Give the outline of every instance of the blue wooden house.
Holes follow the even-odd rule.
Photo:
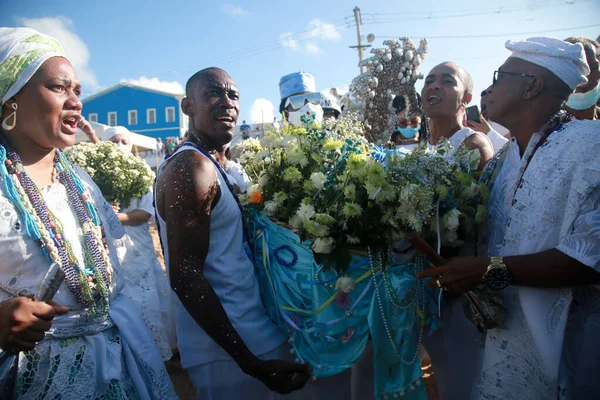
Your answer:
[[[107,89],[82,100],[83,104],[83,116],[89,121],[114,126],[123,126],[133,132],[164,140],[169,137],[182,137],[188,127],[188,120],[181,110],[181,104],[184,94],[175,94],[126,83],[120,83]]]

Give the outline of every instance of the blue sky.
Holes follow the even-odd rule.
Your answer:
[[[376,38],[372,44],[380,48],[384,39],[408,35],[416,44],[421,37],[429,38],[429,52],[420,70],[425,74],[438,63],[449,60],[459,63],[472,73],[477,94],[491,83],[492,73],[509,56],[503,45],[507,39],[522,39],[532,36],[551,36],[561,38],[577,35],[595,38],[600,34],[600,0],[494,0],[488,1],[456,0],[452,2],[428,0],[409,2],[370,0],[362,4],[356,1],[330,1],[276,2],[263,0],[222,2],[208,2],[204,0],[139,1],[119,0],[87,1],[1,0],[0,26],[30,26],[57,36],[72,59],[84,87],[84,97],[127,79],[158,88],[177,90],[197,70],[210,66],[223,67],[236,81],[241,93],[241,119],[260,119],[260,109],[266,107],[265,116],[271,112],[269,102],[277,109],[279,102],[278,80],[282,75],[301,70],[313,73],[320,91],[332,87],[346,87],[359,72],[357,51],[347,47],[357,43],[352,9],[358,5],[363,15],[362,35],[373,33]]]

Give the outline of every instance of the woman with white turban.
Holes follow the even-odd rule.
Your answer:
[[[123,209],[116,208],[118,220],[123,224],[126,234],[117,243],[117,254],[123,270],[131,299],[144,320],[160,350],[164,360],[170,359],[172,355],[171,349],[176,346],[173,317],[170,301],[170,288],[161,266],[156,256],[154,245],[149,229],[148,222],[154,219],[153,192],[151,188],[144,196],[133,200]],[[114,143],[125,153],[130,153],[132,148],[130,131],[121,126],[108,128],[102,136]]]
[[[121,268],[112,244],[111,220],[115,215],[98,188],[84,171],[70,164],[59,149],[73,145],[82,109],[78,79],[60,44],[53,38],[25,28],[0,28],[0,87],[2,128],[0,134],[0,344],[4,354],[18,354],[16,378],[2,376],[2,398],[60,398],[64,399],[101,398],[145,399],[158,398],[177,398],[156,345],[131,301],[121,293],[123,282]],[[49,267],[56,263],[67,275],[51,302],[33,300]]]

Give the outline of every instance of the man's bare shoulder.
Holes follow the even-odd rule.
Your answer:
[[[163,182],[168,182],[171,186],[180,183],[186,183],[190,182],[190,178],[193,181],[198,178],[204,181],[208,174],[214,176],[213,167],[212,163],[208,158],[196,151],[190,150],[185,151],[181,151],[171,157],[165,166],[159,180]]]

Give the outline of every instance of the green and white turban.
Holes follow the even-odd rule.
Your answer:
[[[66,58],[64,50],[58,41],[52,37],[41,33],[35,30],[27,28],[0,28],[0,90],[1,104],[3,105],[23,88],[43,63],[49,58],[58,56]],[[0,107],[0,117],[2,112]]]

